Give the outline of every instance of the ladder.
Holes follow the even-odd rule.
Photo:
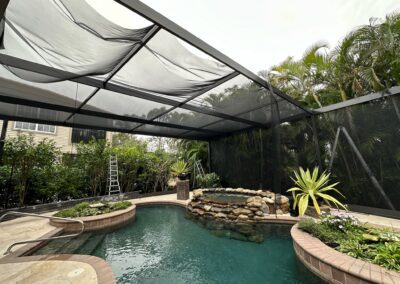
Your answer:
[[[121,194],[121,191],[118,178],[118,165],[117,156],[115,155],[110,155],[109,163],[109,167],[108,186],[108,194],[109,196],[112,194]]]
[[[201,160],[197,160],[194,162],[193,177],[193,187],[195,186],[195,182],[196,182],[197,175],[201,175],[199,176],[204,177],[205,173],[201,163]]]

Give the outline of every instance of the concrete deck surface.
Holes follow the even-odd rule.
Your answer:
[[[17,263],[12,263],[0,264],[0,283],[8,284],[15,283],[21,284],[46,283],[55,283],[59,284],[68,283],[83,283],[87,284],[92,283],[97,283],[97,277],[95,269],[90,264],[73,261],[67,261],[48,260],[44,261],[33,261]]]

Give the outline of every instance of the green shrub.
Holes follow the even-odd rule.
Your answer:
[[[329,227],[335,230],[337,230],[345,232],[349,232],[350,231],[355,232],[360,231],[361,228],[357,219],[352,216],[344,214],[338,215],[328,215],[324,214],[322,215],[321,216],[321,224]]]
[[[90,206],[89,202],[81,202],[83,203],[76,204],[73,208],[77,211],[79,212],[84,210],[85,209],[89,208],[89,204]]]
[[[339,245],[340,241],[346,237],[345,233],[343,231],[334,229],[327,225],[323,224],[317,223],[312,219],[304,219],[306,220],[301,220],[299,223],[299,228],[307,232],[320,239],[324,242],[330,246],[335,247]]]
[[[78,214],[78,212],[73,208],[66,208],[68,209],[64,209],[56,213],[54,216],[64,218],[74,218],[79,217]]]
[[[368,254],[369,246],[366,244],[361,243],[357,240],[353,239],[350,239],[346,240],[342,240],[338,248],[338,251],[345,253],[353,257],[362,259],[366,259],[368,258]]]
[[[386,242],[383,244],[376,245],[376,249],[371,252],[374,256],[372,260],[372,262],[378,265],[380,265],[389,269],[400,271],[400,242],[396,241],[398,242]]]
[[[343,215],[341,216],[323,216],[320,222],[317,222],[313,219],[307,219],[301,220],[298,224],[299,228],[309,233],[318,238],[325,243],[333,247],[337,250],[353,257],[368,261],[389,269],[400,271],[400,233],[392,231],[388,229],[374,228],[370,228],[365,225],[360,224],[356,219],[348,216]]]
[[[215,173],[208,173],[203,176],[199,175],[196,177],[198,185],[201,188],[212,188],[220,186],[220,180],[219,176]]]
[[[120,202],[111,203],[109,206],[112,211],[121,210],[125,209],[131,206],[132,204],[131,202],[127,201],[118,201]]]
[[[56,213],[54,216],[58,217],[69,218],[83,217],[88,216],[92,216],[109,213],[115,211],[125,209],[132,205],[132,203],[128,201],[120,201],[113,203],[104,203],[105,206],[96,208],[91,208],[89,202],[84,202],[77,204],[71,208],[64,209]]]

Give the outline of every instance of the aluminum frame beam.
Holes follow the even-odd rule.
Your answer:
[[[37,123],[48,124],[59,126],[69,127],[74,128],[91,129],[96,130],[103,130],[113,132],[117,132],[133,134],[138,134],[142,135],[153,136],[173,138],[182,138],[192,140],[197,140],[208,141],[208,138],[187,137],[182,136],[182,133],[176,135],[161,133],[155,133],[139,131],[132,132],[128,129],[118,129],[106,127],[102,127],[90,125],[74,123],[67,123],[54,121],[50,121],[42,119],[26,118],[18,118],[18,121]],[[11,116],[0,114],[0,120],[16,120],[15,116]]]
[[[3,54],[0,54],[0,63],[9,66],[25,70],[58,78],[68,78],[68,80],[99,88],[104,89],[131,96],[172,106],[179,106],[182,108],[196,112],[210,115],[255,126],[263,127],[263,124],[261,123],[239,118],[229,115],[195,106],[184,104],[180,106],[180,102],[174,100],[137,90],[120,85],[110,82],[104,85],[103,81],[92,77],[85,77],[65,71],[39,64],[18,58]]]
[[[215,83],[208,87],[202,92],[187,99],[179,103],[181,104],[178,105],[173,107],[158,115],[151,119],[153,121],[169,113],[175,109],[180,107],[190,101],[197,97],[198,97],[213,89],[226,82],[234,78],[240,74],[236,71],[226,76]],[[132,129],[132,131],[142,126],[143,125],[141,125]]]
[[[237,71],[246,77],[257,83],[265,88],[270,89],[269,83],[230,58],[200,39],[178,25],[153,9],[138,0],[114,0],[134,12],[163,28],[191,45],[192,45],[200,50]],[[310,115],[312,112],[299,104],[296,100],[285,94],[275,87],[272,87],[274,93],[300,108]]]
[[[325,113],[343,108],[348,107],[359,104],[365,103],[370,101],[379,99],[394,95],[400,94],[400,86],[396,86],[383,91],[366,95],[358,97],[342,102],[320,108],[313,110],[315,115],[316,114]]]
[[[81,109],[76,112],[76,114],[88,115],[89,116],[101,118],[111,119],[130,122],[147,124],[164,127],[193,131],[197,131],[204,132],[212,134],[220,134],[221,132],[214,131],[210,130],[198,130],[198,128],[180,125],[164,122],[152,121],[136,117],[123,116],[91,110]],[[12,104],[22,105],[64,112],[69,113],[74,113],[77,109],[73,107],[65,106],[58,105],[35,101],[12,97],[4,96],[0,95],[0,102]],[[62,122],[67,124],[67,121]],[[17,116],[14,118],[19,119]]]
[[[109,74],[103,82],[103,86],[105,86],[120,69],[134,56],[138,53],[141,49],[150,39],[154,37],[161,28],[159,26],[155,25],[147,32],[147,33],[143,39],[142,40],[140,44],[134,46],[132,50],[121,60]],[[101,88],[97,88],[78,106],[77,110],[78,110],[82,109],[84,105],[96,95]],[[73,112],[65,121],[66,121],[70,120],[77,112]]]

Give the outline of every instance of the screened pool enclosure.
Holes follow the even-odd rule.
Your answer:
[[[1,2],[0,49],[0,119],[33,122],[91,129],[209,141],[211,169],[219,174],[227,186],[272,189],[277,192],[284,192],[289,185],[289,170],[298,166],[332,168],[333,176],[340,180],[349,204],[390,210],[395,215],[400,209],[400,122],[398,89],[394,88],[385,93],[369,95],[355,102],[318,110],[309,110],[256,75],[139,1],[132,0],[104,1],[114,9],[131,20],[123,23],[100,10],[91,1],[71,0],[11,0]]]

